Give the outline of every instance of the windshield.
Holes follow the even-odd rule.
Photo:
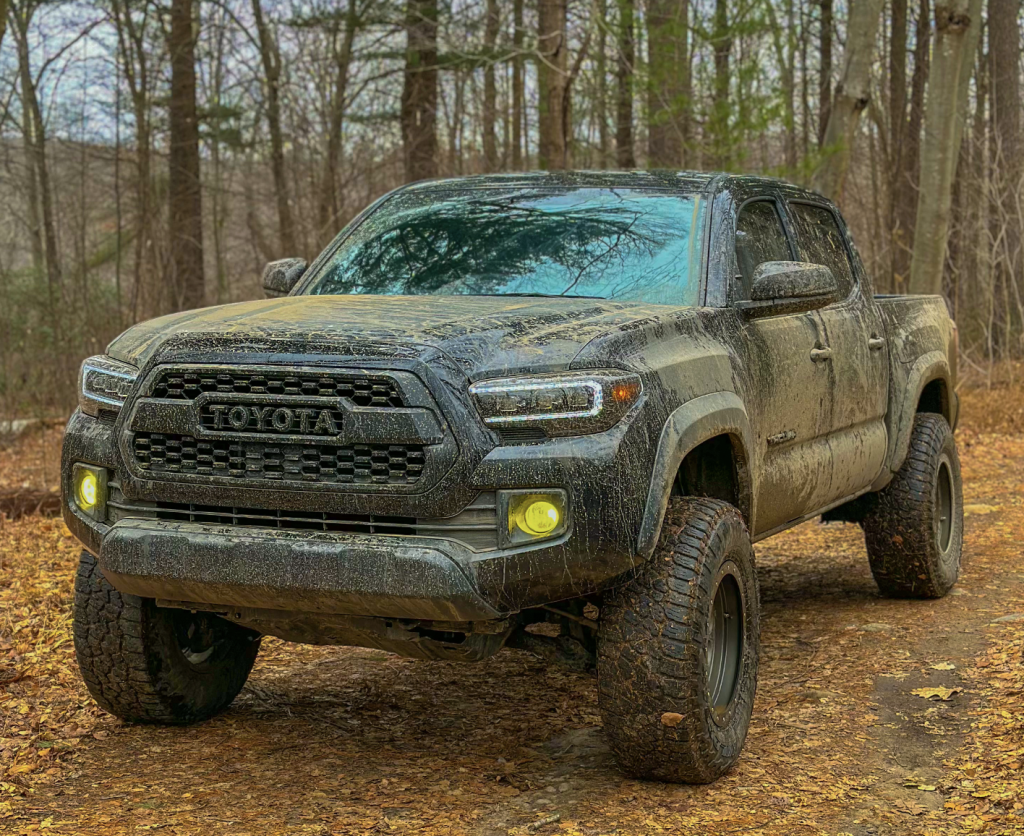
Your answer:
[[[697,305],[703,204],[699,196],[620,189],[587,188],[564,190],[509,188],[455,191],[440,188],[401,192],[386,201],[351,232],[311,280],[304,293],[315,295],[358,294],[407,295],[508,295],[585,297],[677,305]]]

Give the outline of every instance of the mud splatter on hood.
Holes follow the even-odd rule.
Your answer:
[[[221,350],[237,348],[238,354],[273,351],[275,347],[305,342],[337,347],[339,353],[350,353],[354,343],[367,343],[404,349],[432,346],[455,360],[472,379],[513,371],[538,372],[565,368],[588,341],[611,330],[675,310],[671,307],[590,299],[475,297],[320,296],[254,301],[202,309],[162,317],[136,325],[109,344],[109,355],[141,367],[160,356],[162,351],[215,341]]]

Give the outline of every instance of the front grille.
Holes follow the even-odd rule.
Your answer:
[[[425,461],[424,445],[360,444],[345,446],[221,439],[204,440],[187,435],[136,432],[133,439],[133,453],[139,468],[148,473],[216,476],[287,482],[351,484],[413,484],[422,477]]]
[[[240,420],[238,426],[230,423],[234,416],[224,417],[228,410],[226,406],[206,403],[202,406],[199,417],[202,428],[213,431],[259,432],[269,428],[279,433],[308,434],[318,431],[319,424],[323,423],[326,430],[336,433],[345,420],[345,412],[336,408],[290,403],[286,408],[277,410],[272,407],[263,407],[267,414],[262,417],[255,409],[243,408],[246,417],[243,427]],[[329,421],[324,420],[329,415]]]
[[[212,370],[208,371],[165,371],[158,377],[150,392],[151,397],[162,399],[193,400],[203,393],[269,395],[319,397],[342,397],[361,407],[399,408],[406,405],[393,379],[383,376],[309,372],[262,370],[258,372]]]
[[[394,516],[342,514],[330,512],[314,512],[287,510],[275,510],[162,502],[135,502],[125,498],[118,483],[112,482],[110,486],[111,494],[107,504],[110,523],[125,519],[151,519],[216,525],[372,535],[425,536],[443,537],[461,542],[478,552],[497,548],[497,515],[494,492],[482,493],[456,516],[445,518],[422,518]]]

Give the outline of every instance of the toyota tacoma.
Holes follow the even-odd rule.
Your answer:
[[[759,658],[759,592],[752,544],[816,516],[861,524],[871,569],[884,596],[941,598],[957,580],[962,544],[962,491],[955,440],[957,332],[941,297],[877,296],[836,206],[812,192],[769,179],[711,174],[638,172],[505,175],[425,182],[391,192],[352,221],[311,265],[292,258],[269,264],[262,279],[269,298],[173,314],[134,326],[82,365],[78,408],[66,428],[62,472],[65,520],[83,545],[74,603],[74,641],[83,678],[100,707],[128,721],[183,724],[207,719],[228,706],[246,682],[264,634],[296,642],[376,648],[425,660],[480,661],[509,645],[595,671],[605,733],[622,768],[633,776],[680,782],[711,782],[738,759],[751,717]]]

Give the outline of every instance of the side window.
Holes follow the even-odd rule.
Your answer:
[[[828,266],[832,271],[839,287],[840,298],[844,299],[851,293],[855,282],[850,255],[843,236],[832,211],[823,207],[792,202],[789,207],[795,228],[799,256],[803,261]]]
[[[745,300],[749,299],[755,268],[762,263],[772,261],[787,261],[792,259],[789,245],[781,219],[774,203],[765,199],[744,205],[737,219],[735,245],[737,266],[742,287],[736,289],[737,298]]]

